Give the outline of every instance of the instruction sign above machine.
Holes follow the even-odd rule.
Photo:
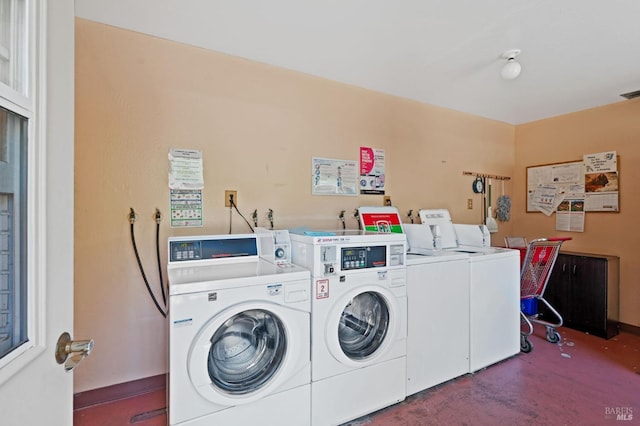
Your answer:
[[[199,227],[203,226],[203,217],[202,210],[203,203],[202,190],[204,186],[203,171],[203,156],[201,150],[192,150],[171,148],[168,155],[169,163],[169,176],[171,223],[171,227]]]

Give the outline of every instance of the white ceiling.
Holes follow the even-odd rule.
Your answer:
[[[640,89],[640,0],[254,0],[75,0],[76,16],[362,87],[513,124],[518,124],[624,100],[620,94]],[[500,70],[505,61],[499,57],[505,51],[514,48],[522,49],[518,58],[523,70],[518,80],[501,80]]]

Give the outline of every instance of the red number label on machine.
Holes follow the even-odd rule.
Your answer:
[[[321,280],[317,280],[316,283],[315,295],[316,299],[321,299],[328,298],[329,296],[329,280],[327,279],[323,279]]]

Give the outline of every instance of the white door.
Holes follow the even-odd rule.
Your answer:
[[[21,226],[26,226],[26,245],[13,252],[16,262],[23,262],[20,271],[28,277],[28,300],[23,304],[27,327],[23,343],[0,359],[0,422],[4,425],[72,425],[73,375],[55,361],[56,343],[62,332],[69,332],[73,336],[73,228],[74,193],[73,184],[74,137],[73,120],[74,79],[74,0],[0,0],[0,8],[27,6],[25,10],[36,20],[38,31],[27,39],[36,41],[38,47],[29,56],[26,62],[36,66],[40,74],[39,78],[29,79],[24,98],[12,92],[6,82],[0,89],[0,100],[5,107],[27,118],[28,147],[27,153],[30,181],[25,183],[27,203],[27,215]],[[0,57],[11,58],[21,49],[12,49],[14,38],[0,47]],[[20,15],[11,14],[10,20],[20,20]],[[7,28],[7,20],[0,27]],[[20,319],[13,318],[17,324]]]

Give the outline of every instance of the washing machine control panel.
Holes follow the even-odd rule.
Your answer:
[[[193,238],[177,239],[169,238],[169,263],[203,260],[224,260],[241,257],[258,257],[258,251],[257,238],[253,235],[245,235],[238,234],[234,235],[197,239]]]
[[[381,246],[351,247],[341,248],[341,269],[344,271],[370,268],[383,267],[387,266],[387,248],[385,244]]]
[[[201,259],[201,241],[181,241],[179,242],[174,242],[170,244],[170,261],[178,261],[197,260]]]

